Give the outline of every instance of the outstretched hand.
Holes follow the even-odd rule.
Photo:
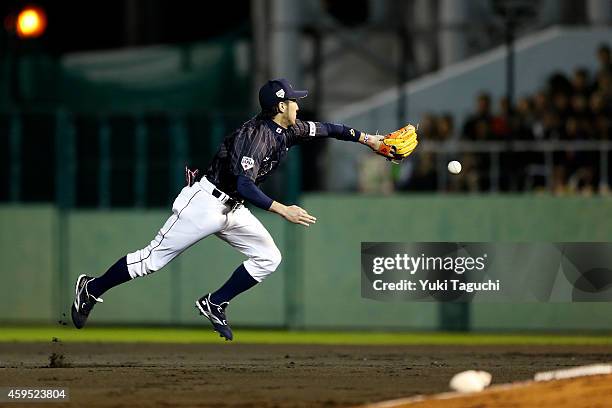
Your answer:
[[[290,206],[286,207],[286,211],[284,215],[283,214],[284,218],[293,223],[302,225],[307,226],[316,222],[316,218],[308,213],[307,211],[296,205]]]
[[[286,206],[277,202],[275,200],[270,208],[270,211],[277,213],[282,216],[287,220],[293,223],[302,225],[307,227],[311,224],[316,223],[316,217],[310,215],[307,211],[296,205]]]

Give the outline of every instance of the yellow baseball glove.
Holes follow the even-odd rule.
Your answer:
[[[395,163],[399,163],[413,152],[418,144],[416,129],[413,125],[409,124],[408,125],[387,135],[382,138],[380,145],[376,151],[376,153]]]

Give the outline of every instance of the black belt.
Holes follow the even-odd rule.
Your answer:
[[[212,195],[216,198],[219,199],[222,195],[226,195],[228,197],[224,204],[227,205],[233,209],[235,209],[239,206],[243,204],[243,200],[238,200],[222,192],[216,188],[212,191]]]
[[[220,199],[224,195],[228,197],[223,203],[228,206],[233,210],[243,204],[243,200],[238,200],[222,192],[218,189],[214,187],[212,194],[215,198]],[[195,169],[191,170],[186,165],[185,169],[186,183],[190,187],[196,182],[201,180],[204,176],[204,174],[199,174],[199,170]],[[214,185],[212,182],[208,181],[210,184]]]

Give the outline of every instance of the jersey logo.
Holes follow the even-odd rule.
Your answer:
[[[351,136],[355,137],[355,131],[354,129],[350,129],[349,134],[350,132]]]
[[[285,94],[285,93],[284,89],[281,89],[276,92],[276,96],[280,98],[284,98]]]
[[[253,168],[254,164],[254,160],[252,158],[245,156],[243,156],[241,162],[241,164],[243,168],[245,171],[250,169]]]
[[[281,134],[282,132],[282,128],[278,127],[276,130],[276,133]]]
[[[315,136],[316,134],[316,126],[314,122],[308,121],[309,129],[309,136]]]

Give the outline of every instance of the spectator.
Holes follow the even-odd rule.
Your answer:
[[[563,165],[557,165],[553,167],[552,182],[552,192],[556,195],[566,195],[569,191],[567,186],[567,182],[566,169]]]
[[[491,111],[491,99],[488,93],[482,92],[477,96],[476,105],[476,112],[467,119],[463,127],[463,139],[479,142],[485,142],[493,140],[491,129],[492,121],[493,117]],[[470,161],[472,171],[476,174],[485,175],[489,174],[488,170],[490,166],[490,158],[488,153],[481,153],[473,154],[471,153],[466,155],[466,160]],[[462,188],[469,188],[469,191],[488,190],[489,182],[489,178],[480,176],[482,177],[472,177],[468,185],[462,186]]]
[[[612,73],[612,63],[611,52],[610,47],[606,44],[601,44],[598,49],[597,53],[597,57],[599,65],[597,72],[597,77],[603,73]]]
[[[561,126],[562,122],[560,119],[559,115],[551,111],[550,112],[546,112],[542,118],[542,138],[548,140],[557,140],[562,138],[562,128]]]
[[[568,119],[571,113],[570,99],[566,93],[559,91],[553,94],[552,105],[553,103],[553,109],[554,113],[558,116],[561,121],[564,121]]]
[[[465,139],[472,140],[488,140],[490,135],[490,125],[492,117],[491,112],[491,100],[488,93],[482,92],[477,96],[476,113],[470,116],[465,123],[463,129],[463,135]]]
[[[505,141],[513,139],[513,122],[511,109],[509,101],[507,97],[501,97],[499,104],[499,113],[492,118],[491,123],[491,129],[492,137],[496,139]]]
[[[602,140],[612,140],[612,122],[610,118],[606,116],[602,115],[597,115],[599,116],[595,116],[593,122],[591,123],[592,129],[592,135],[595,139]]]
[[[593,88],[589,81],[589,77],[588,72],[585,68],[579,68],[574,71],[572,79],[572,89],[573,95],[581,95],[586,98],[588,98],[592,92]]]
[[[598,75],[596,88],[602,95],[608,108],[612,105],[612,73],[607,72],[603,72]]]
[[[610,110],[606,103],[605,97],[603,93],[596,91],[591,97],[589,102],[589,106],[591,113],[591,117],[593,118],[601,116],[610,116]]]
[[[508,177],[509,181],[509,188],[522,191],[526,188],[530,188],[534,187],[536,175],[540,173],[545,161],[545,157],[542,152],[532,151],[518,153],[510,164],[515,168],[508,171],[518,176],[514,177]],[[537,132],[539,140],[544,137],[544,127],[542,122],[542,118],[537,116],[534,110],[533,100],[527,97],[519,98],[517,105],[516,120],[516,134],[515,139],[526,141],[535,141]],[[547,100],[546,96],[542,92],[543,100]]]
[[[564,130],[562,135],[564,140],[575,141],[584,140],[588,139],[588,133],[581,123],[577,117],[571,115],[565,122]]]
[[[545,113],[550,110],[550,101],[548,96],[545,91],[540,91],[535,94],[533,99],[534,103],[533,109],[535,115],[539,117],[543,117]]]
[[[518,100],[515,111],[506,98],[500,98],[498,111],[493,115],[491,109],[491,99],[488,93],[482,92],[477,95],[475,110],[464,123],[461,135],[462,140],[477,142],[520,140],[575,142],[583,140],[612,140],[612,60],[609,45],[601,45],[597,53],[599,67],[595,77],[596,81],[592,82],[588,71],[582,67],[575,69],[570,78],[559,72],[549,78],[546,89]],[[519,154],[509,151],[501,151],[499,155],[500,175],[500,186],[503,191],[531,188],[550,180],[555,194],[593,194],[596,190],[601,194],[612,194],[605,174],[599,175],[601,152],[576,149],[570,146],[566,149],[553,152],[553,171],[551,179],[547,179],[546,153],[540,152],[523,152]],[[465,153],[462,157],[463,170],[461,178],[450,178],[450,191],[476,191],[489,190],[490,153]],[[452,138],[453,118],[446,114],[438,117],[430,113],[425,121],[438,141],[445,141]],[[428,157],[420,165],[419,174],[426,174],[433,181],[435,169],[427,163],[436,160]],[[608,153],[609,173],[612,178],[612,153]]]
[[[446,113],[441,116],[437,118],[436,125],[437,134],[440,141],[445,141],[453,139],[454,133],[454,121],[452,115]]]
[[[583,94],[574,94],[571,98],[571,107],[572,115],[581,119],[588,118],[589,114],[588,107],[588,98]]]
[[[571,193],[580,194],[586,196],[592,196],[595,191],[595,172],[592,166],[585,166],[580,168],[575,172],[571,175],[568,181],[567,191]]]
[[[574,94],[571,99],[571,106],[572,114],[571,119],[575,119],[578,130],[581,135],[581,138],[587,139],[591,139],[593,136],[593,131],[592,124],[590,118],[590,113],[588,109],[588,102],[586,96],[579,94]]]
[[[548,81],[548,89],[550,94],[553,95],[560,93],[567,95],[571,94],[573,89],[572,85],[570,81],[564,74],[560,73],[556,73],[551,75]]]
[[[584,188],[592,188],[593,176],[594,172],[593,165],[598,159],[598,155],[596,152],[584,151],[577,151],[572,149],[568,149],[564,151],[555,152],[555,163],[560,163],[564,170],[563,176],[565,177],[568,184],[566,192],[571,193],[576,193],[580,191]],[[567,141],[577,141],[586,139],[587,135],[584,129],[581,128],[580,123],[576,117],[571,117],[565,122],[564,137]],[[568,183],[574,179],[574,185],[572,186]],[[587,186],[590,182],[591,187]]]
[[[431,113],[426,113],[422,118],[419,124],[419,134],[424,134],[427,140],[436,141],[438,140],[436,125],[436,117]]]
[[[532,100],[527,97],[519,98],[517,105],[516,120],[516,134],[514,138],[524,140],[533,140],[534,136],[533,133],[536,120]]]
[[[435,158],[432,152],[423,152],[418,157],[415,169],[406,186],[409,191],[432,191],[436,190],[437,184],[437,174],[435,166]]]

